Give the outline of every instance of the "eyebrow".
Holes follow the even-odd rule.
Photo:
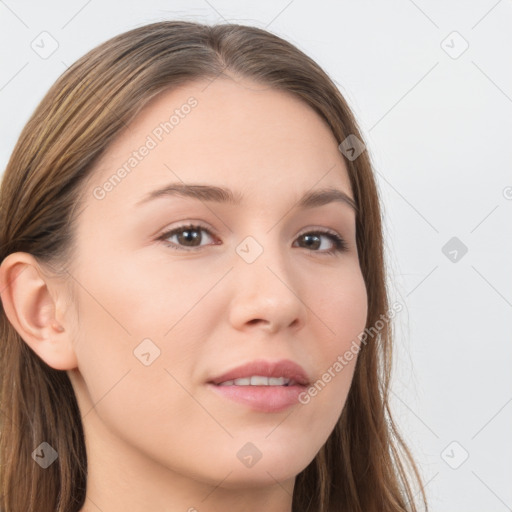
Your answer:
[[[188,197],[204,201],[209,201],[234,205],[240,205],[244,197],[240,193],[236,193],[229,189],[211,185],[197,184],[171,183],[165,187],[152,191],[135,204],[139,205],[158,198],[177,196],[184,197]],[[323,188],[306,192],[299,200],[297,206],[300,209],[314,208],[335,202],[343,203],[349,206],[357,213],[358,207],[353,198],[341,190],[334,188]]]

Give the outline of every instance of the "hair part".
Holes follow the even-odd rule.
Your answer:
[[[102,154],[157,93],[200,80],[214,80],[225,72],[292,94],[314,109],[327,123],[339,143],[352,134],[363,140],[352,112],[331,79],[313,60],[287,41],[259,28],[234,24],[206,25],[183,21],[164,21],[142,26],[119,35],[94,48],[66,70],[48,91],[23,129],[6,168],[0,190],[0,262],[12,252],[23,251],[32,254],[45,270],[66,280],[72,293],[74,283],[69,272],[75,259],[75,230],[85,196],[86,184]],[[0,314],[0,399],[2,407],[0,445],[0,509],[5,512],[33,511],[48,512],[79,511],[85,501],[87,461],[81,418],[73,388],[65,371],[52,369],[31,350],[9,322],[2,307]],[[418,511],[412,484],[418,484],[426,510],[427,504],[418,469],[392,418],[389,403],[392,344],[392,328],[387,322],[376,337],[361,346],[347,400],[334,430],[312,462],[297,476],[293,496],[293,512],[391,512]],[[354,161],[346,160],[353,195],[357,205],[356,236],[360,265],[368,293],[367,328],[371,328],[389,306],[386,288],[381,215],[379,197],[368,152],[364,151]],[[45,440],[58,452],[58,460],[45,470],[35,463],[30,454]]]

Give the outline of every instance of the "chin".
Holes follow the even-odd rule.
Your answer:
[[[296,468],[288,467],[282,471],[277,470],[270,460],[264,465],[261,460],[258,464],[251,468],[238,467],[232,468],[225,473],[231,472],[228,477],[222,482],[222,487],[229,489],[252,488],[259,488],[273,485],[290,480],[294,480],[297,475],[301,472],[303,468]]]
[[[273,449],[269,446],[261,449],[261,455],[254,451],[252,461],[250,455],[251,451],[250,446],[237,455],[235,459],[228,457],[221,471],[218,467],[215,472],[216,476],[222,471],[225,475],[230,473],[222,485],[227,488],[244,487],[257,487],[271,485],[293,479],[308,466],[317,453],[313,451],[309,456],[303,446],[290,445],[287,449]]]

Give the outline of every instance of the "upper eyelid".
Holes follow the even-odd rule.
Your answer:
[[[200,229],[206,231],[210,236],[215,236],[213,230],[199,223],[195,222],[189,222],[181,225],[164,230],[161,235],[158,236],[159,239],[165,237],[169,236],[175,232],[180,232],[178,231],[184,230],[188,228]]]

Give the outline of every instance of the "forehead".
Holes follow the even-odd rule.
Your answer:
[[[142,109],[131,124],[108,148],[93,172],[88,187],[87,199],[94,202],[93,189],[99,186],[106,190],[105,201],[100,201],[104,208],[117,202],[132,206],[153,189],[171,182],[204,183],[228,187],[256,200],[276,200],[284,194],[298,195],[311,188],[334,186],[351,194],[347,170],[336,140],[326,122],[308,105],[288,93],[246,80],[219,78],[213,81],[202,81],[184,85],[170,91],[163,91]]]

